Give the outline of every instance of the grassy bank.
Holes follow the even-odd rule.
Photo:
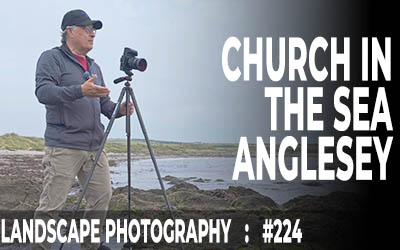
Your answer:
[[[195,155],[236,155],[237,151],[237,144],[221,144],[199,143],[186,143],[162,141],[151,141],[151,144],[155,153],[161,154],[182,155],[180,154]],[[0,148],[12,150],[43,150],[44,144],[44,139],[42,138],[21,136],[14,133],[8,133],[0,136]],[[106,144],[105,148],[107,152],[126,152],[126,139],[109,139]],[[131,148],[133,152],[145,153],[149,151],[144,140],[134,139],[131,143]]]
[[[238,144],[230,143],[188,143],[165,141],[152,140],[151,143],[153,149],[156,154],[171,155],[210,156],[236,156],[238,148]],[[0,136],[0,148],[12,150],[43,150],[44,144],[44,138],[22,136],[12,133],[8,133]],[[126,152],[126,139],[109,139],[106,144],[105,149],[108,152],[121,153]],[[131,148],[133,152],[142,153],[147,153],[148,151],[145,141],[142,139],[133,139],[131,142]],[[308,144],[307,146],[308,154],[316,154],[318,151],[318,146],[315,144]],[[286,153],[289,155],[300,155],[300,144],[295,151],[288,149]],[[251,144],[249,145],[251,156],[256,157],[256,144]],[[266,145],[267,151],[270,152],[268,143]],[[276,150],[278,150],[280,146],[276,145]]]

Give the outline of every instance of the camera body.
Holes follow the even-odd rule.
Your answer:
[[[139,53],[135,50],[125,47],[123,55],[121,56],[120,63],[120,70],[121,70],[128,74],[132,69],[141,71],[145,71],[147,67],[147,61],[143,58],[137,58],[138,54]]]

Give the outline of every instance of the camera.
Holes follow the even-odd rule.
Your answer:
[[[121,55],[120,64],[120,69],[128,74],[132,69],[142,71],[142,72],[146,70],[147,66],[147,61],[143,58],[137,58],[138,54],[138,52],[137,51],[126,47],[122,56]]]

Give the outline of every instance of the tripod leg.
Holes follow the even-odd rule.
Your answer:
[[[79,199],[73,212],[73,217],[71,218],[75,218],[79,209],[84,196],[86,192],[91,179],[98,161],[104,148],[105,143],[110,132],[120,106],[122,102],[122,99],[127,91],[124,87],[124,89],[122,89],[116,105],[106,130],[101,144],[99,149],[96,154],[93,164],[92,168],[91,168],[84,186],[80,195]],[[70,225],[71,224],[68,224],[66,231],[68,236]],[[59,250],[63,248],[64,244],[63,242],[60,246]]]
[[[146,142],[152,161],[155,168],[158,179],[163,193],[164,198],[168,207],[171,219],[175,220],[173,214],[165,188],[163,182],[154,154],[152,147],[150,143],[144,123],[133,91],[131,87],[127,88],[128,91],[127,96],[128,94],[131,96],[134,106],[142,131],[145,138]],[[184,247],[182,241],[180,245],[182,250],[184,250]]]
[[[127,157],[128,177],[128,221],[132,220],[131,219],[131,126],[129,110],[130,95],[129,91],[127,91],[126,96],[126,127],[127,147]]]
[[[134,108],[136,112],[142,131],[145,138],[148,149],[151,156],[152,161],[155,168],[158,179],[163,192],[163,195],[167,204],[170,214],[171,218],[174,219],[172,212],[172,211],[167,195],[164,186],[159,170],[153,151],[152,147],[151,146],[143,120],[134,94],[132,88],[128,88],[129,92],[130,95],[134,104]]]

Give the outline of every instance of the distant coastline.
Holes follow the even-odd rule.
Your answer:
[[[191,143],[167,141],[151,140],[151,144],[156,155],[160,156],[183,157],[235,157],[237,153],[238,144],[232,143],[209,143],[195,142]],[[44,147],[44,138],[23,136],[13,133],[8,133],[0,136],[0,149],[7,150],[19,150],[42,151]],[[107,140],[105,147],[106,152],[111,153],[122,153],[126,152],[126,139],[117,139],[111,138]],[[131,150],[136,154],[145,157],[148,155],[148,150],[145,141],[142,139],[133,139],[131,145]],[[307,144],[309,154],[315,154],[318,148],[316,144]],[[256,144],[249,144],[250,152],[254,158],[256,155]],[[295,151],[287,152],[287,155],[296,155],[300,154],[300,147]],[[265,147],[269,151],[270,146],[266,143]]]

